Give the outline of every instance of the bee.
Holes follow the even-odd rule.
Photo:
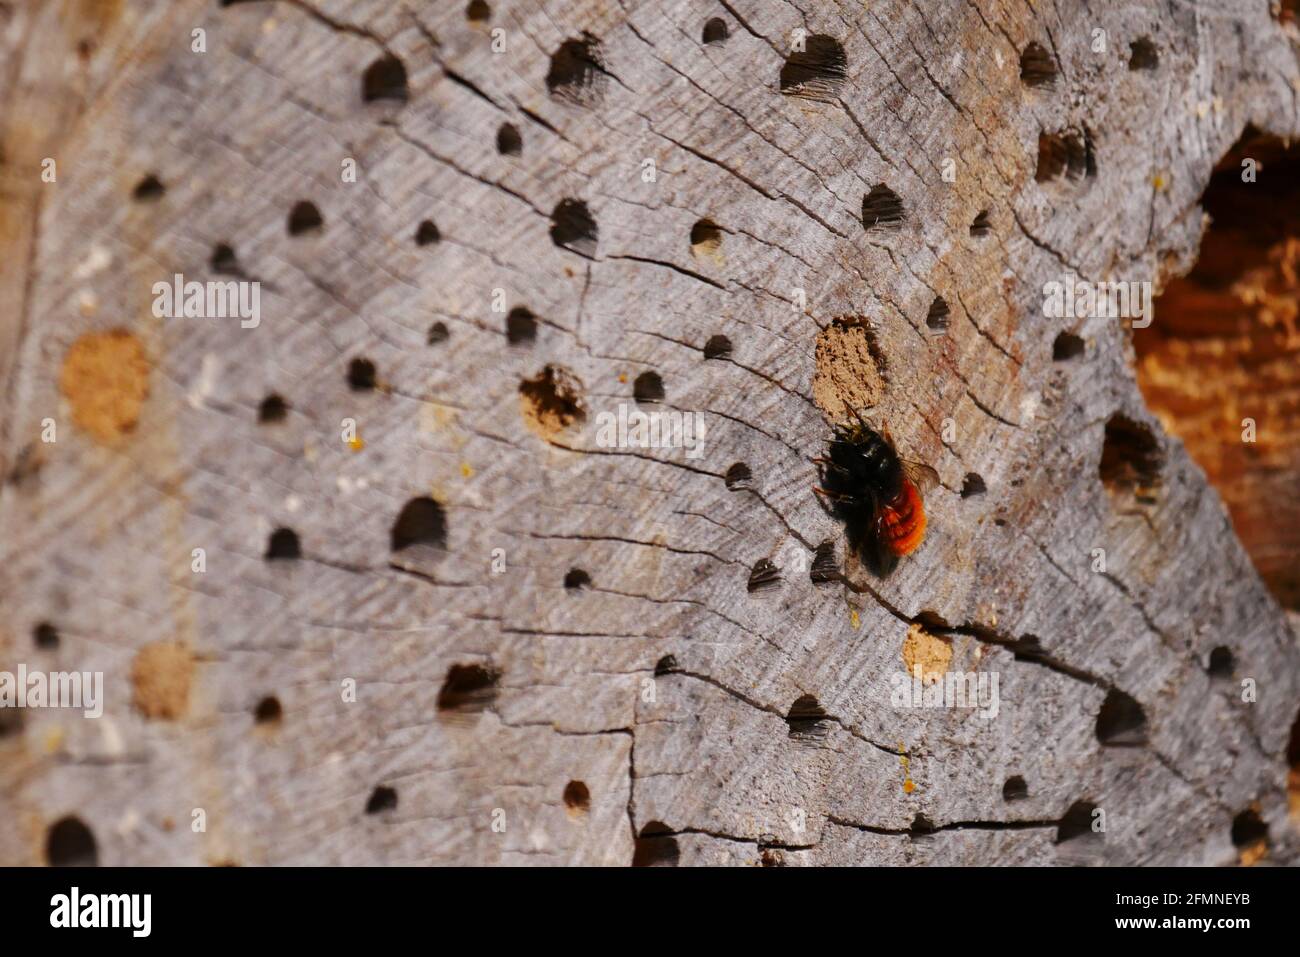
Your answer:
[[[834,426],[827,456],[812,460],[819,465],[821,485],[813,489],[830,503],[831,512],[844,521],[850,545],[881,576],[891,573],[900,558],[914,552],[924,540],[927,524],[923,494],[939,482],[937,472],[928,466],[901,459],[887,429],[877,431],[854,410],[855,423]]]

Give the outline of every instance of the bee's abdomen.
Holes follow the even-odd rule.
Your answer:
[[[887,548],[895,555],[904,556],[914,551],[923,541],[926,529],[926,519],[922,498],[911,481],[904,480],[896,498],[881,510],[881,535]]]

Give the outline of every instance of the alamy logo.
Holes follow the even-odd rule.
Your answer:
[[[1100,282],[1080,281],[1068,275],[1063,281],[1049,281],[1043,285],[1043,315],[1049,318],[1130,318],[1132,328],[1141,329],[1150,326],[1153,317],[1152,285],[1149,281],[1137,282]]]
[[[232,281],[186,282],[182,274],[175,274],[171,283],[160,281],[152,285],[153,298],[152,313],[159,318],[240,318],[241,328],[256,328],[260,323],[260,281]]]
[[[603,448],[683,448],[687,458],[698,459],[704,454],[703,441],[706,431],[703,414],[698,412],[683,412],[675,410],[655,410],[648,413],[622,402],[617,412],[603,411],[596,416],[597,425],[596,444]]]
[[[0,708],[63,708],[82,709],[86,718],[99,718],[103,712],[103,672],[52,672],[28,671],[26,664],[19,664],[17,674],[0,670]]]
[[[69,894],[56,894],[51,899],[50,926],[56,928],[130,928],[136,938],[147,937],[151,934],[151,894],[81,894],[78,887],[73,886]]]

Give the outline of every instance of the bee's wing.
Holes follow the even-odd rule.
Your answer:
[[[906,476],[918,490],[924,494],[939,484],[940,478],[936,470],[927,465],[907,460],[902,460],[903,469]]]

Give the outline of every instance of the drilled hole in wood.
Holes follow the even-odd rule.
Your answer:
[[[512,345],[525,345],[533,343],[536,339],[538,326],[538,319],[527,307],[516,307],[511,310],[506,319],[506,333],[508,342]]]
[[[1056,82],[1057,70],[1053,56],[1038,42],[1032,42],[1025,47],[1020,58],[1020,78],[1026,86],[1033,88],[1053,86]]]
[[[985,482],[979,474],[971,472],[964,477],[963,484],[960,494],[962,498],[968,498],[984,494],[987,489]]]
[[[261,699],[255,707],[254,714],[255,722],[260,725],[269,725],[278,724],[282,717],[282,707],[278,699],[274,696],[266,696]]]
[[[281,527],[273,531],[269,538],[265,558],[269,560],[295,560],[301,558],[301,551],[299,538],[295,531],[289,528]]]
[[[46,845],[46,858],[49,866],[98,867],[97,843],[91,830],[76,816],[66,816],[54,823],[47,832]]]
[[[1149,37],[1142,37],[1130,43],[1130,50],[1129,69],[1133,71],[1157,69],[1159,64],[1159,55],[1157,47]]]
[[[369,359],[362,357],[357,357],[350,360],[347,375],[347,382],[350,389],[354,391],[370,391],[375,388],[377,372],[374,363]]]
[[[270,394],[264,398],[259,405],[258,414],[258,424],[270,424],[282,422],[287,418],[288,404],[279,394]]]
[[[1288,801],[1290,816],[1294,819],[1300,818],[1300,711],[1298,711],[1291,727],[1286,754],[1286,760],[1289,767],[1287,782]]]
[[[374,788],[366,803],[365,814],[372,815],[387,812],[396,809],[398,802],[398,795],[395,789],[382,785]]]
[[[1206,666],[1207,673],[1213,678],[1228,679],[1232,677],[1235,669],[1235,658],[1230,648],[1226,646],[1217,646],[1211,650]]]
[[[970,236],[977,238],[982,238],[987,236],[991,233],[992,227],[989,210],[983,210],[975,217],[970,226]]]
[[[11,707],[0,708],[0,740],[9,737],[14,737],[20,734],[24,726],[23,713],[22,709]]]
[[[438,697],[437,707],[440,712],[475,713],[483,712],[494,704],[498,692],[499,672],[494,669],[475,663],[453,665],[449,670]]]
[[[49,651],[56,650],[60,643],[60,636],[57,628],[48,622],[40,622],[33,630],[33,639],[35,646],[39,649]]]
[[[894,191],[884,184],[877,184],[864,197],[862,207],[862,220],[864,228],[869,231],[878,229],[890,230],[899,228],[904,221],[905,213],[901,198]]]
[[[1106,423],[1104,442],[1099,467],[1100,478],[1109,492],[1120,494],[1132,493],[1140,500],[1151,500],[1153,489],[1159,485],[1164,458],[1160,443],[1151,428],[1117,412]]]
[[[708,20],[704,25],[702,32],[702,40],[705,45],[723,43],[728,37],[729,33],[727,25],[723,19],[715,17]]]
[[[1101,839],[1101,834],[1093,829],[1094,813],[1097,809],[1096,805],[1087,801],[1075,801],[1059,822],[1056,838],[1057,845],[1075,841],[1091,841]]]
[[[1086,350],[1085,341],[1078,335],[1067,332],[1062,332],[1054,339],[1052,354],[1053,361],[1061,362],[1082,356]]]
[[[575,591],[590,587],[592,582],[590,575],[585,570],[578,568],[572,568],[566,574],[564,580],[564,586],[566,590]]]
[[[608,76],[603,63],[603,56],[600,43],[593,35],[584,31],[579,37],[565,40],[552,56],[545,80],[548,91],[552,96],[577,106],[590,107],[600,100],[606,88]]]
[[[440,232],[435,223],[431,220],[426,219],[420,222],[415,233],[415,241],[417,245],[422,247],[438,243],[441,238]]]
[[[563,791],[563,799],[567,812],[571,818],[579,818],[585,816],[590,811],[591,799],[590,791],[584,782],[577,780],[570,780]]]
[[[662,677],[673,673],[679,670],[679,665],[677,659],[672,655],[665,655],[656,664],[654,671],[655,677]]]
[[[134,188],[132,193],[133,199],[139,202],[151,202],[159,200],[166,192],[165,187],[158,177],[152,173],[144,176]]]
[[[372,63],[364,72],[362,84],[362,97],[364,102],[388,101],[404,103],[408,100],[407,73],[401,61],[393,55],[385,55]]]
[[[828,716],[821,707],[816,697],[810,694],[805,694],[797,699],[791,706],[786,717],[789,738],[823,738],[828,732]]]
[[[515,125],[508,123],[502,123],[497,132],[496,139],[496,146],[499,154],[509,156],[519,156],[522,152],[522,138],[519,130]]]
[[[477,24],[482,24],[488,22],[491,16],[491,10],[489,4],[482,0],[471,0],[466,7],[466,17],[469,22]]]
[[[750,594],[761,593],[778,587],[781,580],[780,569],[770,560],[765,558],[757,561],[751,570],[747,584],[747,589]]]
[[[636,838],[632,863],[632,867],[667,866],[678,866],[680,852],[677,840],[666,825],[659,821],[650,821],[643,827]]]
[[[1009,802],[1026,799],[1029,795],[1028,787],[1023,777],[1017,775],[1008,778],[1004,783],[1003,792],[1003,800]]]
[[[752,488],[752,473],[749,467],[744,463],[737,462],[730,466],[725,474],[724,481],[729,490],[736,491]]]
[[[1052,133],[1040,132],[1035,180],[1041,184],[1077,183],[1096,174],[1095,156],[1091,138],[1087,132],[1073,129]]]
[[[942,297],[937,297],[930,306],[926,319],[926,325],[932,334],[941,335],[947,331],[951,315],[949,306]]]
[[[219,242],[213,249],[210,259],[210,267],[213,273],[220,275],[241,276],[243,273],[234,250],[229,244]]]
[[[909,837],[916,838],[927,837],[936,833],[938,829],[932,821],[924,814],[918,812],[914,817],[909,827]]]
[[[718,334],[711,337],[704,346],[703,353],[705,359],[719,359],[728,358],[732,351],[732,343],[727,336]]]
[[[721,250],[723,238],[722,230],[713,222],[707,219],[703,219],[696,222],[692,228],[690,235],[690,248],[692,256],[697,260],[719,265],[723,259]]]
[[[323,219],[319,210],[311,201],[298,201],[292,208],[287,221],[287,228],[289,236],[300,236],[319,231],[323,228]]]
[[[427,496],[410,499],[403,507],[392,527],[390,537],[391,552],[397,552],[416,546],[429,546],[440,549],[446,547],[447,523],[443,507],[432,498]]]
[[[656,372],[649,371],[641,373],[634,381],[633,394],[638,403],[661,403],[666,395],[661,377]]]
[[[815,584],[821,584],[840,580],[840,571],[836,556],[834,542],[830,540],[822,541],[816,548],[810,570],[810,580]]]
[[[1105,746],[1134,746],[1144,744],[1147,738],[1146,716],[1143,708],[1133,697],[1116,688],[1110,688],[1100,710],[1096,725],[1096,737]]]
[[[598,227],[585,202],[567,197],[558,203],[551,214],[550,236],[556,245],[592,259],[596,252],[598,240]]]
[[[447,325],[441,321],[435,321],[429,328],[427,335],[427,344],[433,346],[444,342],[449,339],[449,331]]]
[[[789,96],[824,102],[834,102],[847,76],[847,61],[842,45],[830,36],[818,34],[806,37],[803,51],[795,51],[788,56],[780,72],[779,81],[780,92]]]
[[[1262,819],[1256,809],[1248,808],[1235,816],[1232,822],[1231,831],[1231,841],[1238,848],[1248,848],[1262,842],[1267,845],[1269,837],[1269,830],[1267,825]]]

